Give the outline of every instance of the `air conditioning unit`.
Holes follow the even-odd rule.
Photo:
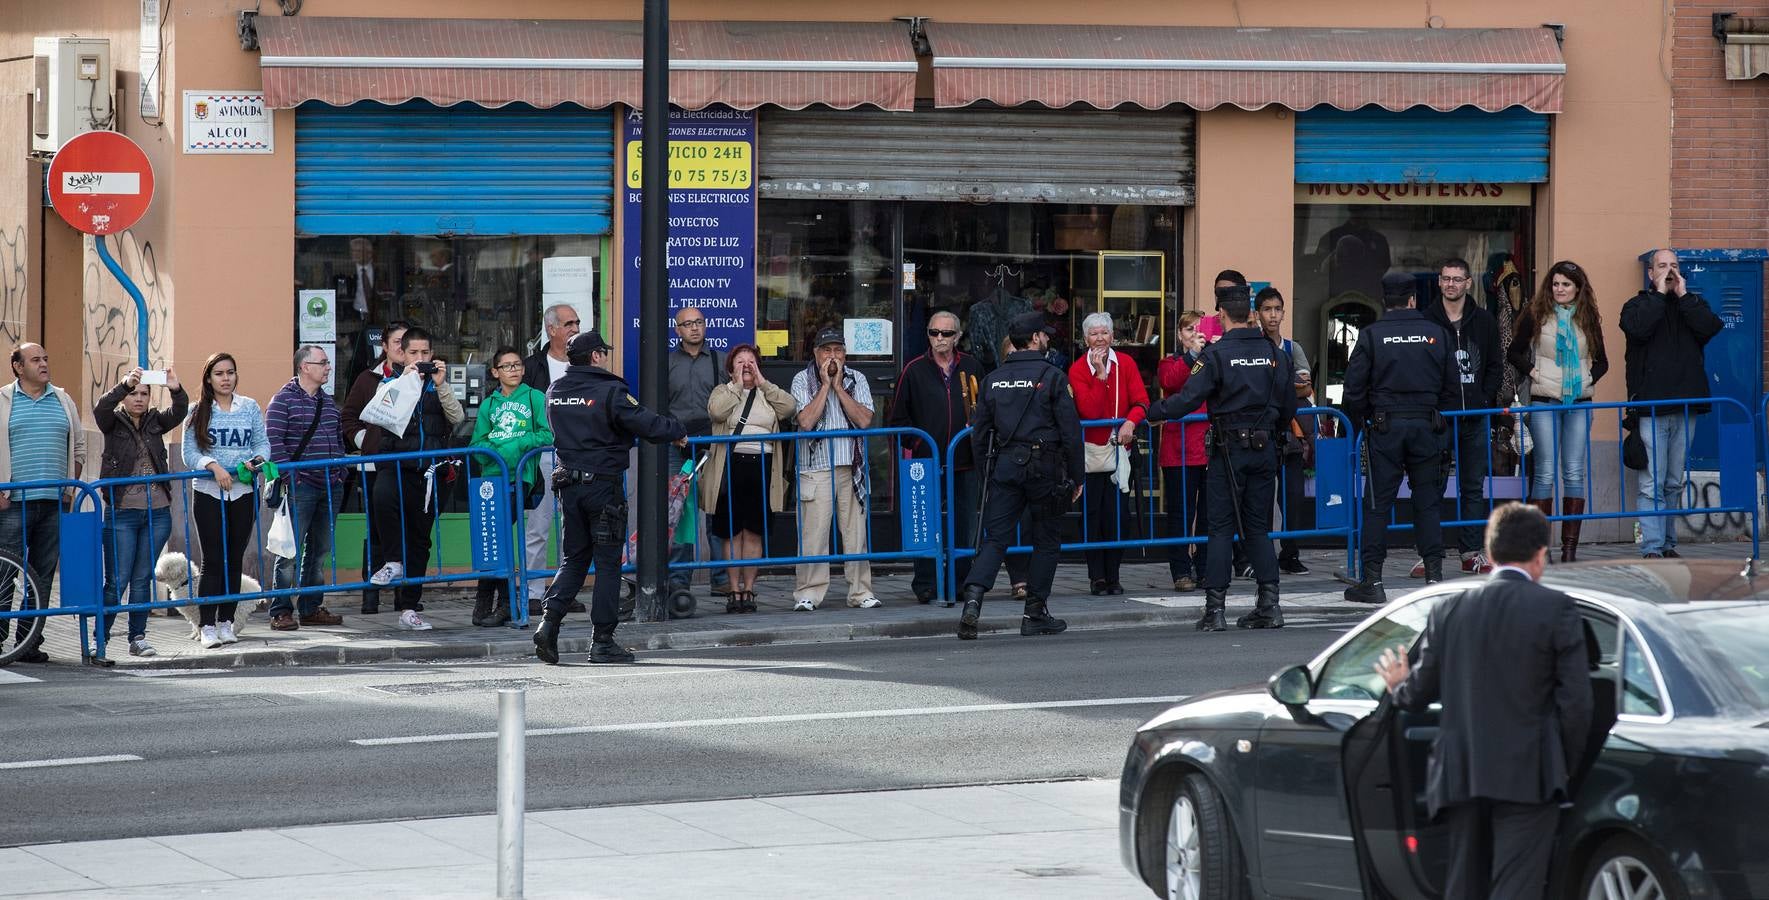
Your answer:
[[[70,139],[86,131],[111,130],[114,126],[115,82],[108,39],[73,37],[35,37],[33,41],[34,70],[35,74],[32,113],[32,153],[53,154]]]

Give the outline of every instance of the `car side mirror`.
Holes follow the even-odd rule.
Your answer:
[[[1295,665],[1279,671],[1268,679],[1268,692],[1274,700],[1286,706],[1298,706],[1306,704],[1312,697],[1314,687],[1311,674],[1305,665]]]

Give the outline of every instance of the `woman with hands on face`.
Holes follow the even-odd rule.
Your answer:
[[[1082,324],[1086,350],[1068,371],[1081,420],[1124,419],[1118,426],[1096,426],[1083,429],[1085,442],[1096,447],[1115,445],[1119,452],[1132,453],[1138,426],[1145,421],[1150,400],[1142,376],[1133,359],[1112,349],[1113,321],[1109,314],[1100,312],[1087,315]],[[1116,466],[1116,454],[1088,449],[1084,532],[1086,541],[1115,541],[1130,538],[1135,532],[1129,515],[1134,511],[1112,479]],[[1092,595],[1123,594],[1118,573],[1124,552],[1119,549],[1086,551]]]
[[[728,540],[728,559],[734,562],[761,558],[771,513],[784,511],[785,492],[784,461],[787,454],[777,442],[759,439],[713,443],[700,476],[700,505],[707,513],[707,528]],[[779,432],[781,423],[790,419],[797,406],[791,394],[768,381],[760,371],[757,347],[744,343],[731,349],[725,358],[729,381],[713,387],[707,406],[713,435],[767,435]],[[729,572],[731,591],[726,603],[726,613],[756,612],[754,586],[759,570],[754,566],[731,565]],[[824,367],[824,378],[840,378],[839,368]]]

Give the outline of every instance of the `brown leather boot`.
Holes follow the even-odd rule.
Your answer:
[[[1576,561],[1576,551],[1579,543],[1582,521],[1576,520],[1569,520],[1561,522],[1561,535],[1562,541],[1560,562],[1567,563]],[[1564,515],[1581,515],[1585,512],[1586,499],[1569,497],[1562,500]]]

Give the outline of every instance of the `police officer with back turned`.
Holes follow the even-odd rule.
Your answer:
[[[1454,344],[1446,330],[1416,308],[1416,284],[1411,276],[1396,273],[1383,277],[1384,316],[1363,329],[1349,358],[1344,381],[1344,408],[1355,427],[1363,429],[1369,464],[1368,506],[1361,541],[1361,581],[1343,592],[1348,601],[1377,604],[1386,603],[1382,571],[1385,560],[1387,523],[1404,472],[1411,488],[1415,540],[1428,584],[1443,581],[1440,515],[1443,485],[1441,462],[1448,424],[1441,411],[1456,407],[1460,382]]]
[[[1234,537],[1238,530],[1254,571],[1257,588],[1256,608],[1236,621],[1240,628],[1281,628],[1283,624],[1279,598],[1279,567],[1268,536],[1278,468],[1279,441],[1287,439],[1297,406],[1291,363],[1266,337],[1252,316],[1249,287],[1241,284],[1216,288],[1216,305],[1223,319],[1224,337],[1205,348],[1181,391],[1154,404],[1149,412],[1150,421],[1181,418],[1208,402],[1211,426],[1206,439],[1209,460],[1206,489],[1210,523],[1205,577],[1206,607],[1195,628],[1201,631],[1226,631],[1225,609]]]
[[[590,663],[631,663],[635,656],[613,640],[619,616],[620,564],[628,524],[622,480],[634,439],[685,444],[685,429],[678,420],[642,408],[622,378],[607,370],[611,348],[599,333],[583,332],[567,343],[568,369],[546,391],[549,420],[555,435],[558,464],[552,480],[563,518],[562,563],[545,596],[545,616],[533,636],[537,657],[549,664],[559,663],[558,634],[569,605],[576,599],[592,559],[600,576],[594,586],[591,616],[594,629]]]
[[[957,635],[962,640],[975,640],[984,596],[992,586],[1024,513],[1030,508],[1031,541],[1034,551],[1028,575],[1021,628],[1023,636],[1061,633],[1067,623],[1048,614],[1047,602],[1058,560],[1061,518],[1080,493],[1083,471],[1082,434],[1072,391],[1065,373],[1044,356],[1054,331],[1046,325],[1042,313],[1030,312],[1011,318],[1007,331],[1013,350],[1002,364],[986,377],[973,415],[971,441],[976,459],[984,461],[983,537],[962,589],[963,606]]]

